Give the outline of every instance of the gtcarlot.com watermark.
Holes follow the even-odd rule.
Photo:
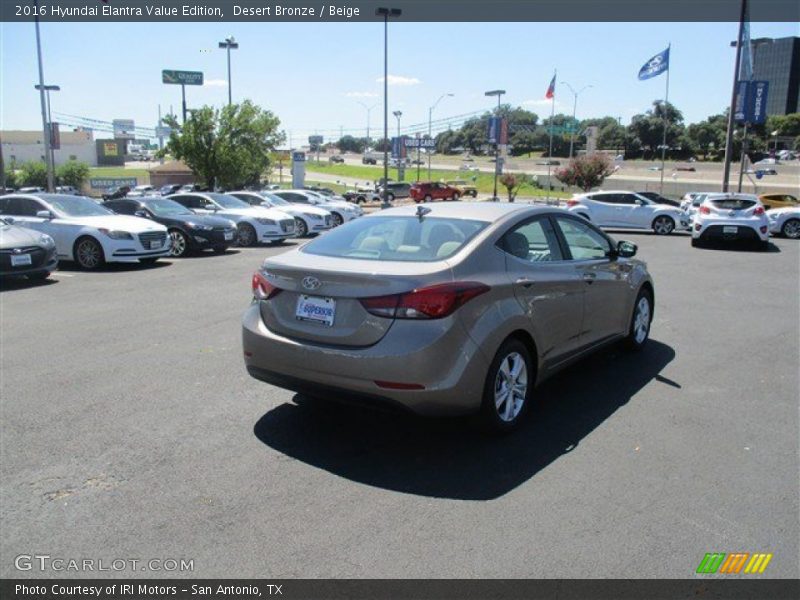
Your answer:
[[[150,559],[128,558],[116,558],[112,559],[96,558],[74,558],[56,557],[45,554],[20,554],[14,558],[14,565],[17,570],[22,571],[55,572],[153,572],[192,572],[194,568],[194,560],[179,558],[154,558]]]

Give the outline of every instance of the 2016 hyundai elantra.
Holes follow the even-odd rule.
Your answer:
[[[530,402],[534,387],[562,368],[593,350],[620,339],[635,349],[647,343],[654,307],[654,286],[645,264],[635,259],[635,244],[615,241],[581,217],[559,209],[502,203],[458,203],[393,208],[354,220],[301,247],[266,260],[251,282],[255,299],[243,317],[243,346],[246,368],[254,378],[316,397],[398,405],[420,414],[451,414],[480,412],[486,423],[501,431],[516,426]]]

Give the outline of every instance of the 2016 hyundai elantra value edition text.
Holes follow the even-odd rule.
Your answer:
[[[654,286],[644,263],[633,259],[637,247],[629,242],[616,242],[583,218],[558,209],[502,203],[444,203],[389,209],[352,221],[301,247],[268,259],[252,278],[254,301],[243,316],[243,350],[247,371],[257,379],[314,397],[396,405],[427,415],[479,412],[488,426],[502,431],[516,426],[530,403],[535,385],[591,351],[620,339],[633,348],[641,348],[647,341],[654,310]]]

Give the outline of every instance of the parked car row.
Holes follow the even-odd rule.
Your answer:
[[[275,194],[240,191],[229,194],[210,192],[179,193],[164,197],[154,195],[112,198],[101,204],[85,197],[61,194],[11,194],[0,197],[0,216],[3,220],[0,244],[0,274],[45,277],[56,268],[58,260],[73,261],[81,268],[91,270],[111,262],[135,262],[150,263],[167,256],[180,257],[194,251],[210,250],[220,253],[235,244],[246,246],[258,243],[279,243],[289,238],[321,233],[364,214],[360,207],[306,190],[281,190]]]

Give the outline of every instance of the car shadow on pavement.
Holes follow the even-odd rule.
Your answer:
[[[759,245],[745,241],[741,241],[729,243],[714,241],[710,241],[700,246],[693,249],[697,250],[735,252],[763,253],[767,254],[772,253],[781,253],[781,250],[774,242],[770,241],[767,250],[762,249]]]
[[[12,277],[14,278],[0,279],[0,292],[34,288],[43,287],[59,283],[57,279],[50,278],[43,280],[34,280],[23,277]]]
[[[666,397],[675,394],[681,385],[660,375],[665,366],[675,358],[675,351],[669,346],[652,339],[640,353],[629,353],[615,346],[584,360],[545,383],[537,391],[536,401],[523,424],[511,434],[498,437],[483,433],[471,419],[427,419],[386,413],[310,399],[298,394],[292,403],[283,404],[263,415],[254,427],[254,434],[264,444],[290,457],[347,479],[375,487],[424,496],[471,500],[490,500],[502,496],[533,477],[564,454],[578,450],[580,442],[651,382],[665,385],[660,392]]]
[[[115,262],[107,263],[96,269],[92,270],[86,270],[81,268],[77,263],[70,261],[64,261],[59,263],[59,271],[72,272],[86,274],[97,274],[119,272],[126,272],[154,270],[171,266],[175,259],[171,257],[163,257],[154,263],[124,262]]]

